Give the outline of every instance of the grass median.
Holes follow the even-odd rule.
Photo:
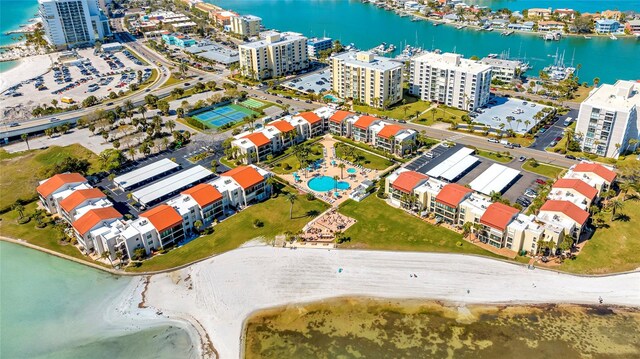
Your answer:
[[[530,159],[523,163],[522,168],[527,171],[531,172],[550,178],[558,178],[561,173],[566,170],[564,168],[558,167],[551,165],[540,163],[534,160]]]

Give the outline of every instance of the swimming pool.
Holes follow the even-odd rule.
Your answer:
[[[348,168],[347,171],[347,173],[352,174],[358,173],[356,172],[358,171],[354,168]]]
[[[330,191],[336,189],[345,190],[351,188],[348,182],[334,180],[332,177],[326,176],[322,176],[320,177],[316,177],[308,181],[307,185],[311,189],[318,192],[325,192]]]

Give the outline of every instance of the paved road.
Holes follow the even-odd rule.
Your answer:
[[[570,167],[578,161],[567,159],[562,155],[554,153],[550,153],[529,148],[522,148],[506,149],[503,145],[494,143],[488,142],[486,138],[462,133],[445,129],[440,129],[412,123],[403,124],[404,126],[420,131],[424,131],[426,135],[432,138],[445,141],[451,141],[462,144],[493,151],[509,151],[515,157],[524,156],[528,158],[534,158],[539,161],[563,167]]]

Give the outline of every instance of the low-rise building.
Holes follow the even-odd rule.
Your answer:
[[[505,82],[510,82],[519,78],[520,72],[520,68],[521,64],[519,61],[499,59],[500,58],[492,58],[486,57],[481,60],[482,64],[490,65],[492,70],[492,79],[496,79]]]
[[[598,194],[598,190],[580,179],[561,178],[554,183],[550,192],[548,198],[552,200],[567,201],[571,202],[582,209],[588,211]]]
[[[222,10],[217,10],[219,11],[210,12],[210,19],[217,25],[221,27],[227,26],[231,25],[231,19],[238,16],[238,14],[230,11]]]
[[[632,34],[640,34],[640,19],[632,19],[634,20],[629,20],[625,25],[625,29]]]
[[[318,58],[320,52],[330,50],[333,48],[333,39],[326,37],[320,38],[311,38],[307,40],[307,45],[309,57]]]
[[[566,9],[558,9],[554,10],[554,14],[558,16],[558,17],[562,19],[566,19],[573,20],[575,16],[575,11],[576,10],[564,8]]]
[[[538,24],[538,31],[543,32],[559,32],[564,31],[565,25],[565,23],[557,21],[539,21]]]
[[[162,34],[162,40],[168,45],[172,45],[184,48],[196,45],[196,40],[186,35],[182,34],[177,34],[173,33],[171,34]]]
[[[532,8],[527,10],[527,16],[530,18],[540,18],[545,19],[550,18],[550,17],[552,13],[551,8]]]
[[[352,135],[348,130],[352,127],[347,124],[348,119],[353,119],[357,116],[355,114],[347,111],[337,110],[329,119],[329,132],[334,135],[348,137]]]
[[[602,193],[610,189],[617,176],[616,172],[610,167],[596,163],[588,162],[582,162],[572,166],[563,178],[568,179],[577,179],[587,183],[591,187],[595,188],[598,192],[597,195],[602,197]]]
[[[620,23],[618,21],[610,19],[600,19],[595,21],[595,32],[598,33],[614,33],[618,32],[621,27]]]
[[[582,209],[572,202],[564,200],[547,200],[541,207],[538,213],[537,218],[543,222],[558,225],[564,229],[565,234],[577,240],[579,240],[583,228],[586,224],[589,217],[589,213]]]
[[[368,143],[372,141],[373,137],[373,134],[371,130],[371,127],[382,122],[383,121],[378,118],[366,115],[362,115],[356,120],[351,127],[351,137],[356,141]]]
[[[375,129],[373,131],[373,146],[383,151],[402,157],[412,152],[415,144],[416,143],[417,131],[400,126],[401,125],[381,123],[379,130]]]
[[[65,198],[78,188],[90,188],[90,187],[86,178],[78,173],[64,173],[55,175],[48,179],[41,181],[36,190],[39,196],[40,202],[45,209],[50,213],[54,214],[59,212],[59,201]],[[69,193],[63,197],[56,196],[63,192]]]

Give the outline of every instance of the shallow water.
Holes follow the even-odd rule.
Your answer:
[[[113,276],[100,271],[11,243],[0,242],[0,358],[138,358],[187,358],[195,356],[188,332],[174,326],[162,325],[157,327],[128,330],[105,320],[105,310],[133,279]]]
[[[398,301],[359,299],[338,299],[269,310],[256,314],[247,320],[245,330],[245,346],[246,358],[451,358],[640,358],[640,311],[629,309],[593,308],[574,306],[515,307],[473,306],[461,308],[449,307],[422,301]]]

